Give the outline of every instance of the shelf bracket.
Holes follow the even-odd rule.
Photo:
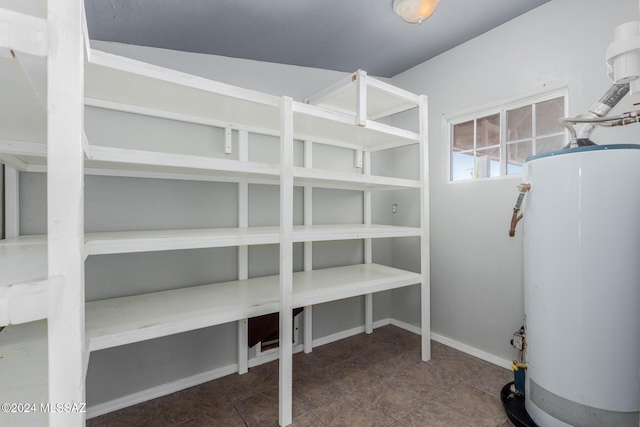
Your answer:
[[[355,150],[355,156],[354,167],[357,168],[362,168],[363,166],[363,150]]]
[[[87,159],[92,159],[91,148],[85,131],[83,129],[82,138],[82,147],[84,154]]]
[[[230,128],[225,128],[225,154],[231,154],[232,152],[232,129]]]

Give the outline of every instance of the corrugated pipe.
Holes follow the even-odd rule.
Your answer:
[[[513,216],[512,214],[511,224],[509,232],[509,236],[514,237],[515,235],[515,229],[518,222],[522,219],[523,215],[519,213],[520,209],[526,193],[531,189],[531,185],[527,183],[524,183],[517,186],[520,191],[516,204],[513,210]]]

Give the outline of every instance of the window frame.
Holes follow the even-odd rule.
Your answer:
[[[539,138],[536,134],[536,115],[535,105],[556,98],[563,97],[564,116],[568,115],[569,101],[569,92],[567,87],[561,87],[505,101],[501,101],[493,104],[444,117],[444,123],[447,147],[444,171],[446,183],[466,183],[480,181],[507,179],[522,176],[522,174],[513,174],[507,175],[507,146],[527,140],[531,140],[534,146]],[[477,151],[475,136],[477,129],[477,121],[499,113],[500,125],[499,139],[500,157],[500,172],[498,176],[477,178],[474,176],[468,179],[453,180],[452,174],[453,164],[453,148],[454,126],[470,121],[474,121],[474,152]],[[530,138],[524,138],[506,142],[507,127],[506,112],[526,106],[532,106],[532,134]],[[544,137],[563,135],[564,145],[568,142],[568,134],[565,130],[552,134],[544,134]]]

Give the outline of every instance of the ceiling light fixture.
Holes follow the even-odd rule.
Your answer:
[[[439,0],[393,0],[393,8],[395,12],[407,22],[420,24],[431,16],[437,7]]]

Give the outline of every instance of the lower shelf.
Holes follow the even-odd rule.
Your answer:
[[[259,278],[221,283],[86,303],[85,321],[86,325],[86,341],[91,351],[114,347],[279,311],[279,276],[269,276]],[[46,320],[9,326],[0,331],[0,402],[28,403],[37,405],[35,413],[22,414],[0,412],[0,426],[46,426],[47,414],[40,411],[40,404],[48,402],[47,331]],[[419,283],[423,277],[419,274],[376,264],[362,264],[349,266],[294,273],[293,278],[293,307],[302,307],[406,286]]]
[[[228,282],[91,302],[86,304],[86,338],[91,351],[118,346],[271,313],[279,311],[279,276],[267,276],[252,279]],[[376,264],[362,264],[349,266],[293,273],[293,308],[317,304],[415,284],[421,281],[422,275]]]

